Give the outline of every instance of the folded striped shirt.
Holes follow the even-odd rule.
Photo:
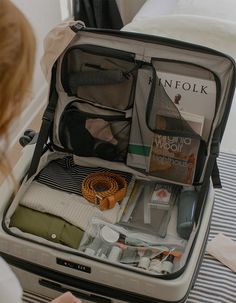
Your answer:
[[[122,176],[126,179],[127,184],[129,184],[132,178],[132,174],[131,173],[115,170],[113,170],[101,167],[88,167],[75,164],[72,156],[68,156],[61,159],[53,160],[43,169],[40,172],[36,177],[37,182],[44,184],[52,188],[62,190],[71,193],[77,194],[82,196],[81,187],[82,187],[82,183],[85,177],[92,173],[97,172],[110,172],[118,174]]]

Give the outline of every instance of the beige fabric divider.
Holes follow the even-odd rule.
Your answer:
[[[79,23],[84,26],[84,23],[80,21],[73,21],[71,20],[60,24],[51,30],[47,35],[44,41],[44,54],[41,60],[41,67],[47,81],[50,82],[51,76],[51,70],[53,66],[53,65],[57,59],[65,49],[75,36],[77,34],[70,27]]]

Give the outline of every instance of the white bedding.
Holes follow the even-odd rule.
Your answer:
[[[141,8],[134,17],[133,20],[134,21],[145,19],[155,18],[159,16],[168,14],[172,13],[172,11],[176,9],[176,5],[178,2],[178,0],[147,0]]]
[[[230,55],[234,58],[236,58],[236,22],[204,16],[192,15],[183,15],[177,14],[175,15],[163,15],[156,18],[135,19],[130,23],[125,26],[122,30],[134,32],[138,32],[152,35],[156,35],[180,40],[197,44],[216,49]]]

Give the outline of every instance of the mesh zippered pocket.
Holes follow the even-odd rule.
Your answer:
[[[136,74],[136,65],[133,54],[103,47],[99,47],[94,45],[81,45],[68,50],[64,57],[62,64],[62,85],[69,96],[77,96],[77,97],[100,105],[122,110],[132,107],[133,102]]]
[[[59,128],[59,138],[64,148],[78,156],[89,157],[98,157],[106,160],[122,162],[125,161],[127,152],[130,128],[130,118],[126,118],[124,113],[123,113],[102,108],[80,101],[70,103],[66,108],[62,115]]]
[[[209,135],[211,126],[214,118],[214,110],[213,116],[210,122],[207,126],[207,133],[204,123],[205,117],[195,114],[195,112],[185,112],[179,109],[174,99],[171,99],[164,84],[163,79],[158,78],[159,72],[156,65],[146,65],[139,69],[138,73],[132,123],[128,152],[127,165],[134,167],[149,175],[152,175],[166,181],[170,181],[175,183],[188,184],[197,183],[200,179],[207,153],[207,144],[206,140]],[[187,66],[193,73],[201,68],[193,66]],[[204,77],[198,81],[211,81],[214,88],[214,79],[205,79]],[[213,110],[216,105],[216,99],[211,100],[214,106]],[[188,83],[184,82],[184,89]],[[190,75],[186,75],[187,78],[191,79]],[[204,135],[205,139],[201,136],[205,130]],[[214,90],[215,96],[218,95]],[[208,71],[208,77],[210,72]],[[176,79],[176,83],[179,84]]]

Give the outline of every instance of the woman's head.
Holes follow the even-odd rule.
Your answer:
[[[4,136],[14,117],[21,111],[22,103],[31,84],[34,66],[35,44],[35,38],[31,27],[24,15],[8,0],[0,0],[0,137]]]
[[[0,139],[6,138],[7,131],[12,121],[22,109],[22,105],[31,84],[34,66],[35,48],[35,38],[31,26],[25,17],[15,5],[8,0],[0,0]],[[2,158],[2,151],[0,151],[0,164],[3,165]]]

